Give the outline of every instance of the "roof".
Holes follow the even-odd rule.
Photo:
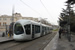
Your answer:
[[[30,23],[37,24],[42,24],[31,20],[21,19],[19,20],[15,22],[17,23],[26,24]]]
[[[40,25],[40,24],[44,26],[50,27],[50,26],[37,22],[31,20],[21,19],[15,22],[17,23],[21,23],[22,25],[29,24],[31,23],[36,25]]]

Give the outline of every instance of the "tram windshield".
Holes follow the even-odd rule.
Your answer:
[[[22,25],[18,23],[16,23],[14,27],[14,33],[17,35],[25,33],[24,32]]]

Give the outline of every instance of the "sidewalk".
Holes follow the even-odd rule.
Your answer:
[[[64,36],[61,37],[61,39],[58,39],[58,43],[57,48],[56,50],[75,50],[75,35],[72,35],[71,38],[71,42],[67,41],[69,40]]]
[[[11,37],[0,37],[0,43],[10,41],[14,39]]]
[[[0,43],[13,40],[13,38],[12,37],[8,37],[8,35],[4,35],[6,36],[2,37],[2,32],[0,32]]]

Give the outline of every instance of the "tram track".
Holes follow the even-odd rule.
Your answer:
[[[48,36],[47,34],[45,38],[44,37],[40,39],[40,42],[36,41],[36,43],[34,43],[34,44],[29,46],[29,47],[21,49],[24,50],[31,50],[29,49],[34,50],[40,50],[41,48],[44,49],[44,47],[42,46],[47,45],[50,41],[48,41],[44,40],[49,37]],[[49,38],[51,38],[50,36]],[[50,33],[50,35],[51,35],[51,34]],[[45,39],[43,39],[43,38],[44,38]],[[48,40],[49,39],[47,39],[47,40]],[[46,43],[47,43],[47,44],[46,44]]]
[[[12,41],[10,42],[4,43],[0,45],[0,50],[6,50],[8,48],[18,45],[22,44],[20,43],[18,43],[14,41]]]
[[[54,34],[56,33],[52,34],[52,36],[46,39],[49,40],[46,45],[44,45],[38,50],[44,50],[44,49],[47,45],[52,39],[56,34]],[[54,36],[53,37],[53,35],[54,35]]]
[[[36,50],[43,50],[43,49],[51,41],[50,38],[52,39],[52,37],[54,35],[54,33],[51,33],[51,34],[45,35],[46,36],[41,37],[31,41],[25,41],[25,42],[16,42],[16,41],[13,41],[6,43],[0,45],[0,50],[30,50],[31,49],[32,50],[33,49],[33,46],[35,48],[34,50],[36,49]],[[36,47],[39,47],[39,49],[36,48]],[[49,38],[48,36],[50,36]],[[41,44],[42,43],[42,44]],[[45,43],[46,43],[46,44]],[[45,45],[44,45],[45,44]]]
[[[34,39],[36,40],[33,40],[29,42],[22,43],[18,45],[16,45],[12,47],[4,48],[7,50],[16,50],[16,49],[18,50],[22,50],[31,46],[36,42],[38,41],[38,39]],[[17,48],[15,49],[14,49],[12,48]],[[41,38],[43,38],[42,36]],[[20,48],[19,49],[19,47],[20,47]]]

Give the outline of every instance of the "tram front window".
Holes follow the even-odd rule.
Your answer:
[[[17,35],[24,33],[24,31],[22,25],[18,23],[16,23],[14,27],[14,33]]]

